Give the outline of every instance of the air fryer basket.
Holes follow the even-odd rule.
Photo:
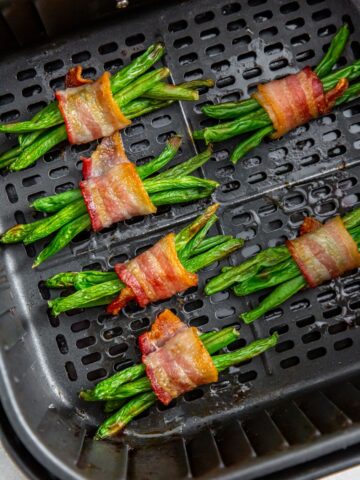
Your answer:
[[[278,330],[281,337],[277,348],[222,375],[219,384],[201,387],[177,400],[170,409],[158,405],[132,423],[116,442],[93,442],[91,438],[96,426],[104,418],[98,405],[85,405],[76,398],[79,390],[139,360],[136,339],[164,307],[174,308],[188,323],[205,330],[239,324],[238,314],[257,304],[260,294],[240,299],[225,291],[206,299],[202,293],[206,279],[218,273],[223,265],[237,263],[263,248],[280,244],[287,237],[296,233],[305,213],[322,220],[360,204],[360,172],[359,161],[360,101],[346,106],[287,135],[284,139],[259,147],[235,167],[227,159],[234,141],[216,145],[214,157],[199,174],[218,180],[222,184],[212,199],[221,203],[220,222],[213,230],[243,237],[247,245],[238,253],[201,273],[199,287],[179,297],[142,309],[129,307],[117,318],[108,317],[101,308],[64,314],[56,319],[48,314],[46,302],[52,294],[42,281],[58,271],[92,268],[110,269],[118,261],[128,258],[172,229],[177,229],[196,216],[209,202],[161,209],[154,218],[137,219],[99,234],[82,235],[71,246],[36,270],[31,270],[32,259],[43,246],[9,246],[1,252],[0,316],[1,354],[0,384],[5,412],[26,449],[55,476],[61,479],[92,479],[96,480],[204,478],[260,478],[360,443],[360,347],[359,310],[360,275],[355,272],[313,290],[306,290],[249,327],[241,323],[241,336],[232,349]],[[105,69],[115,71],[154,41],[163,40],[168,48],[164,62],[170,67],[174,82],[205,77],[216,78],[216,88],[202,94],[198,103],[175,105],[135,121],[122,135],[131,160],[141,162],[158,154],[171,133],[183,133],[185,140],[178,162],[190,157],[201,146],[190,143],[189,130],[210,124],[200,112],[200,105],[210,101],[237,99],[252,92],[256,84],[318,62],[336,29],[346,20],[352,28],[351,40],[339,64],[351,63],[360,56],[360,5],[359,1],[317,0],[198,0],[166,3],[133,13],[89,31],[76,32],[47,46],[17,53],[0,62],[0,121],[27,118],[53,98],[53,90],[62,86],[67,68],[80,62],[89,76],[95,77]],[[79,156],[89,153],[94,145],[57,148],[26,171],[1,176],[0,230],[33,217],[27,203],[42,195],[63,191],[76,185],[81,177]],[[2,139],[1,151],[12,143],[12,139]]]

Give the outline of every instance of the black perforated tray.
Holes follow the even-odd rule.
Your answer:
[[[135,339],[164,307],[172,307],[189,323],[205,331],[239,323],[238,314],[257,304],[260,294],[240,299],[227,292],[206,299],[201,293],[206,279],[218,273],[226,261],[202,272],[198,289],[143,310],[128,307],[117,319],[106,316],[101,308],[76,312],[54,319],[48,315],[46,301],[53,294],[44,287],[43,280],[59,271],[92,268],[108,269],[156,241],[168,230],[177,229],[196,216],[210,202],[165,208],[152,218],[138,219],[97,234],[81,235],[68,248],[35,271],[30,270],[34,255],[44,246],[40,243],[33,247],[11,246],[1,251],[0,316],[0,376],[1,398],[12,426],[34,457],[60,479],[175,479],[184,477],[215,478],[258,478],[300,464],[360,442],[360,383],[359,274],[351,274],[311,291],[304,291],[251,326],[241,325],[241,338],[232,349],[277,330],[281,336],[277,348],[222,375],[220,383],[200,388],[180,398],[172,408],[157,406],[132,423],[116,443],[94,442],[90,438],[103,416],[98,405],[86,406],[77,399],[78,391],[139,360]],[[167,137],[176,131],[186,137],[178,161],[183,161],[201,147],[192,144],[187,131],[210,123],[198,110],[204,102],[239,98],[252,92],[256,84],[318,62],[336,29],[346,20],[353,31],[340,66],[360,57],[358,1],[318,0],[296,1],[252,0],[235,2],[201,0],[167,3],[128,15],[126,19],[75,34],[47,46],[3,59],[0,64],[0,121],[28,117],[53,97],[53,89],[62,87],[65,71],[79,61],[93,78],[106,68],[113,72],[152,42],[162,40],[168,45],[165,60],[176,82],[202,77],[216,77],[216,88],[202,94],[198,103],[177,105],[137,120],[125,131],[124,140],[131,159],[139,163],[160,153]],[[222,183],[213,199],[221,203],[220,222],[213,230],[246,238],[246,247],[227,261],[234,264],[266,247],[282,243],[285,238],[295,236],[305,212],[322,220],[360,204],[360,173],[359,162],[360,102],[356,102],[297,130],[280,141],[261,146],[234,168],[227,156],[235,142],[230,141],[216,146],[214,157],[201,173]],[[80,178],[80,154],[87,154],[94,146],[68,147],[54,150],[26,171],[0,177],[0,231],[19,221],[33,219],[27,202],[45,194],[52,194],[77,185]],[[12,139],[2,139],[1,150],[12,144]]]

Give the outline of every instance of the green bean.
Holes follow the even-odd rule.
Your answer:
[[[83,308],[93,306],[93,302],[101,301],[102,297],[118,294],[125,285],[120,280],[116,279],[111,281],[106,282],[78,291],[67,297],[59,297],[53,300],[48,301],[48,304],[54,316],[58,316],[60,313],[77,308]]]
[[[260,110],[260,112],[253,112],[243,117],[211,127],[207,127],[202,131],[195,131],[192,136],[196,139],[203,137],[206,143],[223,141],[245,133],[250,132],[272,124],[268,115],[264,110]]]
[[[240,315],[240,318],[247,324],[251,323],[269,311],[280,305],[290,298],[307,285],[306,281],[302,275],[300,275],[280,285],[276,288],[255,308],[247,312]]]
[[[53,213],[57,212],[74,201],[79,200],[82,196],[80,189],[75,189],[71,190],[65,191],[64,192],[50,196],[42,197],[34,201],[29,207],[33,208],[38,211],[49,213]]]
[[[335,105],[338,106],[351,101],[359,97],[360,95],[360,82],[354,84],[349,86],[347,90],[345,91],[341,97],[337,99]]]
[[[189,174],[193,172],[199,168],[207,162],[211,158],[212,154],[212,148],[210,145],[206,150],[184,162],[181,163],[161,173],[156,178],[159,179],[178,178]]]
[[[233,238],[231,235],[217,235],[207,238],[206,238],[196,247],[192,250],[192,254],[193,256],[198,255],[207,251],[213,248],[214,247],[224,243]]]
[[[203,253],[192,257],[184,261],[183,264],[188,271],[195,272],[208,266],[215,262],[220,260],[226,257],[243,246],[244,241],[241,239],[234,238],[213,248]]]
[[[26,245],[34,242],[38,240],[46,237],[71,221],[78,218],[82,215],[88,211],[82,198],[72,203],[53,215],[49,217],[43,222],[34,229],[23,241]]]
[[[161,59],[165,52],[165,47],[163,43],[159,42],[150,46],[147,50],[134,60],[128,65],[124,67],[113,75],[110,80],[111,82],[111,89],[114,95],[116,94],[121,90],[128,86],[129,84],[142,75]]]
[[[261,144],[264,138],[271,134],[274,130],[272,125],[260,129],[237,145],[237,146],[233,151],[231,155],[230,160],[235,164],[249,152]]]
[[[235,285],[234,292],[237,296],[243,296],[272,287],[276,286],[302,274],[294,260],[291,258],[274,267],[263,270],[255,276],[252,277],[246,281]]]
[[[328,74],[336,63],[340,57],[344,49],[350,34],[349,26],[345,23],[340,28],[336,34],[332,39],[329,48],[321,61],[315,69],[315,73],[321,78]]]
[[[358,226],[360,226],[360,208],[357,208],[349,212],[342,217],[343,222],[345,226],[348,230]]]
[[[323,87],[326,92],[330,90],[335,87],[339,80],[346,78],[350,82],[360,77],[360,60],[356,60],[353,64],[334,71],[322,79]]]
[[[137,167],[137,172],[142,180],[144,180],[148,177],[155,173],[162,168],[172,160],[176,155],[180,147],[182,141],[182,137],[178,135],[175,135],[168,140],[165,148],[160,155],[156,158],[143,165]]]
[[[29,133],[19,134],[18,137],[19,146],[20,146],[22,150],[23,150],[33,143],[35,140],[45,132],[45,128],[44,130],[37,130],[33,132]]]
[[[204,189],[192,188],[173,191],[167,191],[163,192],[155,193],[151,195],[151,200],[155,206],[181,204],[195,201],[200,200],[206,198],[210,196],[214,189],[215,188]]]
[[[205,225],[201,229],[185,246],[182,250],[178,251],[178,256],[182,264],[186,260],[192,256],[195,256],[194,251],[198,246],[202,243],[211,227],[217,222],[218,218],[215,214],[209,218],[209,219]]]
[[[171,193],[175,192],[179,190],[179,194],[184,189],[193,189],[191,188],[211,190],[216,188],[219,184],[215,181],[196,177],[192,176],[180,176],[182,177],[166,178],[159,178],[157,177],[145,180],[144,182],[144,186],[148,194],[151,195],[160,192],[171,191]]]
[[[21,146],[16,146],[1,154],[0,155],[0,168],[4,168],[13,162],[16,157],[20,154],[22,150]]]
[[[75,237],[80,233],[85,230],[91,226],[91,221],[88,213],[78,217],[61,227],[55,236],[51,241],[40,253],[36,258],[33,264],[32,268],[36,268],[47,259],[55,254],[67,246],[71,241]],[[31,237],[31,235],[25,238],[24,243]],[[33,233],[34,237],[36,236],[35,230]]]
[[[199,93],[195,90],[184,88],[177,85],[173,85],[161,82],[155,86],[148,90],[143,94],[144,97],[159,100],[167,100],[190,101],[197,101],[199,98]]]
[[[112,280],[116,280],[118,278],[116,272],[106,272],[94,270],[87,270],[89,271],[77,272],[62,272],[58,273],[47,279],[45,283],[48,288],[58,288],[73,287],[77,290],[79,290],[108,281]]]
[[[138,78],[126,87],[114,95],[114,99],[119,106],[121,108],[137,98],[141,96],[150,89],[156,85],[163,79],[169,76],[170,72],[168,68],[162,66],[162,68],[146,73],[142,76]]]
[[[214,105],[207,105],[201,108],[202,113],[212,118],[225,120],[226,119],[234,119],[252,112],[260,110],[262,108],[258,102],[252,98],[235,102],[230,102],[222,103]]]
[[[194,80],[188,81],[178,84],[179,87],[189,89],[196,89],[196,90],[204,88],[210,88],[214,87],[215,83],[215,81],[211,79],[197,79],[199,80]]]
[[[161,109],[165,108],[174,103],[174,101],[164,101],[141,98],[138,98],[122,108],[122,112],[128,119],[132,119],[155,111]]]
[[[281,246],[277,247],[273,247],[262,251],[253,257],[239,265],[225,269],[223,269],[222,273],[210,280],[205,287],[205,295],[212,295],[218,292],[226,289],[237,283],[241,282],[245,279],[255,275],[262,268],[274,266],[282,262],[290,257],[290,254],[286,246]]]
[[[104,439],[113,436],[121,431],[129,422],[156,402],[157,398],[154,392],[147,392],[137,396],[126,404],[116,413],[104,422],[99,428],[95,436],[95,440]],[[212,357],[215,365],[219,372],[227,368],[252,358],[275,346],[278,340],[278,335],[275,333],[270,337],[258,340],[239,350],[226,354]]]
[[[6,244],[10,244],[23,242],[26,237],[36,228],[39,226],[46,224],[48,218],[44,218],[28,224],[18,224],[12,227],[5,232],[0,237],[0,243]]]
[[[176,249],[179,253],[186,245],[203,227],[214,214],[217,210],[220,204],[212,204],[206,209],[204,213],[199,216],[187,226],[177,233],[176,238]]]
[[[112,400],[106,401],[104,407],[103,406],[104,413],[111,413],[115,411],[116,410],[118,410],[127,403],[127,399],[114,399],[116,400]]]
[[[24,149],[17,159],[9,166],[9,171],[18,171],[22,170],[31,165],[39,158],[46,153],[52,148],[63,141],[67,140],[67,135],[65,125],[60,125],[60,126],[46,132],[35,140],[30,146]]]

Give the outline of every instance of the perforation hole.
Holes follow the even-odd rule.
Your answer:
[[[213,12],[209,11],[205,12],[204,12],[195,16],[195,21],[197,24],[201,24],[209,22],[214,19],[215,16]]]
[[[230,31],[236,31],[240,29],[242,29],[246,27],[246,23],[245,20],[241,19],[239,19],[228,23],[227,26],[227,30]]]
[[[187,54],[180,57],[179,58],[179,64],[183,66],[188,65],[198,60],[198,55],[194,52]]]
[[[254,21],[257,23],[261,23],[265,22],[269,20],[273,17],[273,13],[269,10],[268,10],[257,13],[258,14],[254,15]]]
[[[17,73],[17,78],[19,81],[23,81],[31,79],[35,77],[36,75],[36,71],[34,68],[30,68],[30,69],[23,70]]]
[[[188,24],[185,20],[180,20],[176,22],[174,22],[169,24],[168,28],[169,32],[174,33],[183,30],[187,28]]]
[[[302,340],[304,344],[310,343],[319,340],[321,337],[321,333],[318,331],[312,331],[302,336]]]
[[[75,333],[88,329],[90,325],[90,321],[88,320],[81,320],[81,321],[73,323],[71,326],[71,330]]]
[[[294,342],[290,340],[286,340],[288,341],[281,342],[277,344],[275,348],[276,352],[281,353],[289,350],[293,348],[294,348]]]
[[[337,29],[335,25],[331,24],[332,25],[327,25],[318,29],[317,35],[320,37],[322,37],[331,36],[335,34]]]
[[[94,336],[90,336],[88,337],[87,337],[77,340],[76,344],[77,348],[81,349],[86,348],[95,344],[96,343],[96,339]]]
[[[286,334],[289,330],[289,326],[286,324],[282,324],[277,326],[272,327],[269,331],[270,335],[274,334],[275,332],[279,334],[280,335]]]
[[[319,348],[314,349],[307,352],[307,358],[310,360],[314,360],[321,357],[325,356],[327,352],[326,348],[322,347],[319,347]]]
[[[9,122],[16,120],[20,115],[20,112],[17,110],[10,110],[12,111],[3,112],[5,113],[1,114],[0,119],[1,121],[6,123]]]
[[[65,85],[65,77],[63,76],[61,76],[50,81],[49,85],[54,91],[57,90],[64,89]]]
[[[349,348],[353,345],[353,340],[350,338],[345,338],[334,343],[334,349],[337,351],[343,350]]]
[[[18,200],[18,195],[16,191],[16,189],[14,185],[9,183],[5,187],[6,192],[10,203],[16,203]]]
[[[201,316],[193,319],[189,321],[190,326],[194,327],[198,327],[197,328],[207,324],[209,322],[209,318],[206,316]]]
[[[127,46],[134,46],[143,43],[145,40],[145,36],[141,33],[139,33],[126,38],[125,42]]]
[[[178,49],[186,48],[187,47],[193,44],[193,39],[189,36],[175,40],[174,43],[174,47]]]
[[[238,377],[238,381],[241,383],[248,383],[255,380],[257,377],[257,372],[253,370],[240,374]]]
[[[92,371],[87,374],[87,378],[89,381],[93,381],[98,380],[105,377],[107,374],[106,370],[103,368],[99,368],[99,369]]]
[[[288,66],[288,60],[285,58],[281,58],[270,62],[269,66],[270,70],[275,71],[279,70]]]
[[[98,50],[101,55],[105,55],[113,52],[117,50],[118,48],[118,46],[116,42],[110,42],[100,46]]]
[[[117,58],[116,59],[110,60],[104,63],[104,69],[107,71],[114,72],[118,70],[119,70],[119,68],[123,66],[123,62],[121,59]]]
[[[57,60],[49,62],[44,65],[44,70],[49,73],[51,73],[60,69],[64,67],[64,63],[61,59],[57,59]]]
[[[290,30],[291,31],[295,30],[304,26],[305,22],[303,18],[300,17],[298,18],[287,21],[285,25],[286,29]]]
[[[281,360],[280,364],[281,368],[286,369],[291,368],[299,364],[300,363],[300,359],[296,356]]]
[[[97,362],[101,360],[101,355],[99,352],[95,352],[84,356],[81,358],[81,362],[85,365],[88,365]]]
[[[301,62],[306,61],[307,61],[315,56],[315,54],[314,50],[310,49],[305,51],[297,53],[295,57],[297,61]]]
[[[123,329],[120,327],[113,327],[113,328],[106,330],[103,333],[103,338],[106,340],[110,340],[117,337],[121,336],[123,332]]]
[[[296,323],[297,327],[302,328],[306,327],[315,323],[315,317],[312,315],[311,315],[297,321]]]
[[[198,68],[185,73],[184,75],[184,79],[187,81],[198,80],[196,79],[201,79],[203,75],[203,70],[199,68]]]
[[[41,110],[47,105],[46,102],[42,101],[41,101],[39,102],[38,102],[31,104],[27,106],[27,110],[32,114],[35,114]]]
[[[298,10],[299,9],[299,5],[298,2],[292,1],[294,2],[291,2],[281,6],[280,8],[280,12],[285,15],[293,12]]]
[[[213,57],[218,55],[224,52],[225,50],[225,48],[223,44],[218,44],[207,48],[205,51],[206,55],[210,57]]]
[[[331,335],[334,335],[342,332],[347,330],[348,326],[348,324],[344,321],[342,321],[340,322],[329,326],[328,331]]]
[[[27,177],[22,180],[22,183],[24,187],[28,187],[33,186],[37,184],[41,178],[41,176],[39,175],[32,175],[34,176]]]
[[[323,311],[323,316],[325,319],[329,319],[341,314],[342,310],[343,309],[339,306],[335,306],[337,307],[331,309],[324,312]]]
[[[197,400],[203,397],[204,393],[201,389],[197,388],[197,389],[191,391],[184,394],[184,397],[187,402],[189,402]]]
[[[68,353],[69,351],[66,339],[65,339],[64,335],[60,334],[56,336],[56,342],[60,353],[64,355]]]
[[[117,344],[110,347],[108,352],[110,356],[115,357],[124,354],[128,349],[128,345],[125,343],[120,343],[122,344]]]
[[[0,107],[8,104],[13,102],[15,98],[13,94],[6,94],[1,96],[0,97]]]
[[[203,40],[208,40],[215,37],[219,35],[220,33],[219,29],[214,27],[214,28],[209,29],[205,30],[200,33],[200,38]]]
[[[320,21],[330,17],[331,15],[331,10],[329,9],[322,9],[312,14],[312,19],[315,21]]]
[[[70,381],[76,381],[78,377],[74,364],[70,361],[69,361],[65,363],[65,369],[67,373],[68,377]]]
[[[72,55],[71,59],[74,64],[78,63],[82,63],[90,59],[91,57],[91,55],[89,51],[82,51]]]
[[[229,193],[233,191],[238,190],[240,187],[240,182],[236,181],[230,181],[232,182],[228,182],[222,185],[221,186],[221,191],[224,193]]]
[[[150,323],[150,320],[147,318],[141,318],[143,319],[138,319],[132,322],[131,321],[130,328],[135,331],[139,331],[144,330],[149,327]]]
[[[192,302],[187,303],[184,307],[184,309],[186,312],[190,312],[195,311],[203,307],[203,301],[199,299]]]

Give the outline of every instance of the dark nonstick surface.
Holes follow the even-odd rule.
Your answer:
[[[227,291],[207,299],[201,294],[206,279],[218,273],[226,261],[201,273],[198,289],[142,310],[129,306],[118,318],[107,317],[101,308],[74,312],[55,319],[48,315],[46,301],[53,294],[44,287],[43,280],[58,271],[97,268],[108,269],[155,242],[167,231],[177,229],[196,216],[210,202],[162,209],[154,218],[136,219],[98,234],[84,235],[36,271],[31,271],[32,260],[44,244],[38,243],[35,247],[11,246],[1,251],[0,318],[1,352],[0,386],[5,411],[22,442],[49,471],[61,479],[173,479],[192,476],[202,478],[259,478],[360,442],[359,414],[360,392],[359,368],[360,332],[358,327],[360,276],[355,272],[311,291],[303,291],[280,308],[250,326],[241,324],[241,337],[234,349],[276,330],[281,334],[277,348],[222,375],[219,384],[199,388],[177,400],[171,408],[157,406],[132,423],[116,443],[92,442],[91,435],[103,417],[98,405],[85,405],[77,399],[78,391],[139,360],[136,339],[164,307],[174,308],[187,322],[205,331],[239,323],[238,314],[258,303],[259,294],[240,300]],[[187,130],[210,124],[198,109],[205,101],[235,99],[252,92],[256,84],[318,62],[336,29],[347,19],[353,31],[341,65],[359,58],[359,2],[327,0],[288,1],[252,0],[229,3],[203,0],[169,3],[130,15],[125,20],[109,23],[91,31],[76,33],[51,45],[2,60],[0,72],[0,121],[26,118],[53,97],[53,90],[62,86],[67,68],[81,62],[89,75],[95,77],[106,68],[113,72],[154,41],[163,40],[167,46],[166,62],[176,83],[202,76],[216,78],[216,88],[202,94],[199,103],[178,105],[135,121],[123,136],[131,160],[141,162],[160,153],[168,136],[177,131],[186,137],[178,161],[183,161],[203,146],[191,144]],[[261,146],[235,167],[227,160],[234,141],[215,146],[215,155],[201,173],[222,183],[213,199],[221,203],[220,221],[214,231],[231,233],[247,240],[245,248],[228,262],[236,263],[266,247],[282,243],[285,238],[295,236],[305,212],[322,220],[360,204],[359,163],[360,102],[356,102],[295,131],[280,141]],[[59,192],[78,184],[81,176],[80,156],[91,152],[93,145],[58,148],[26,171],[1,176],[0,231],[15,223],[34,218],[27,204],[39,196]],[[3,148],[12,143],[2,136]]]

